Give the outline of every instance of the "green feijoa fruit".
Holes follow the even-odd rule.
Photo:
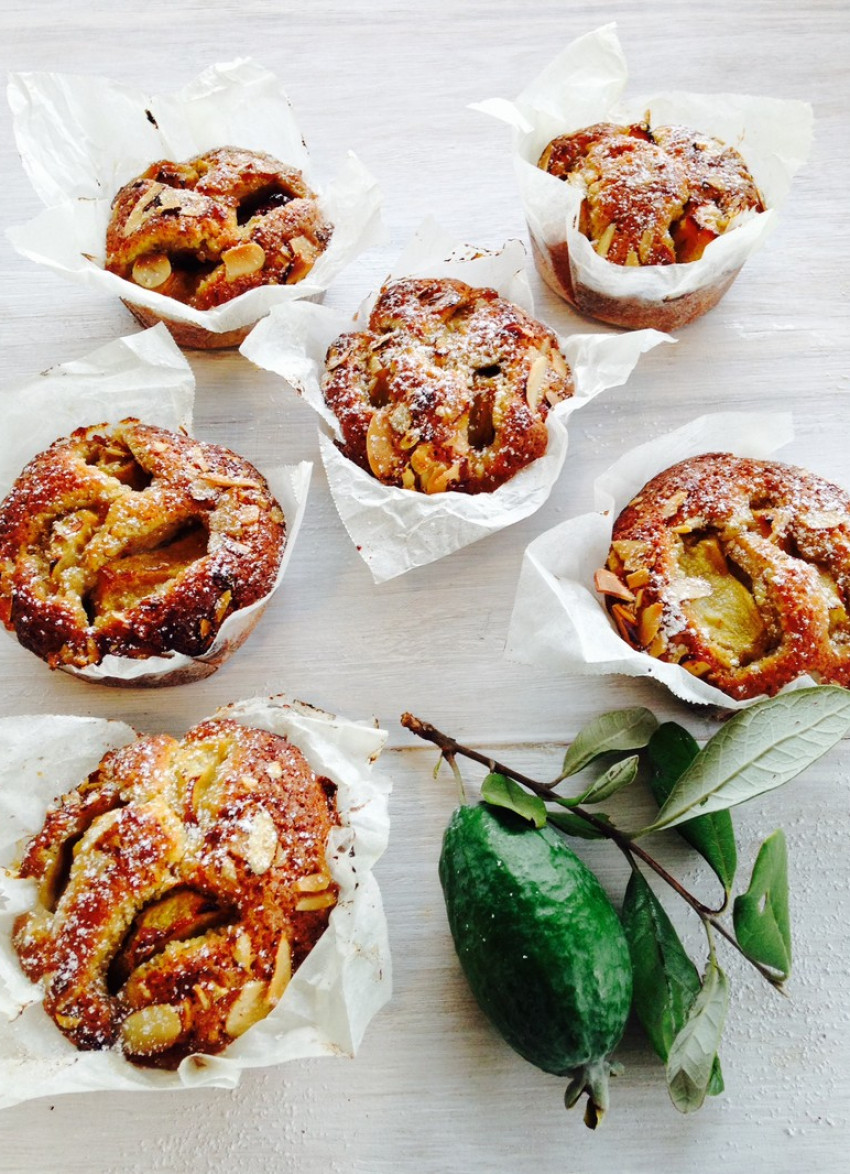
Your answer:
[[[598,880],[551,826],[535,828],[509,811],[482,804],[457,808],[445,832],[439,868],[450,926],[460,963],[477,1002],[507,1042],[524,1058],[547,1072],[569,1077],[568,1104],[574,1104],[584,1090],[590,1095],[585,1121],[594,1127],[607,1105],[608,1056],[622,1037],[632,998],[632,967],[627,943],[618,916]]]

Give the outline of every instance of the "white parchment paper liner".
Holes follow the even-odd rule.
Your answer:
[[[321,417],[320,449],[333,499],[348,533],[378,583],[438,559],[535,512],[546,501],[563,467],[568,442],[566,422],[571,414],[605,389],[625,383],[641,354],[671,337],[653,330],[639,331],[627,336],[577,335],[559,341],[573,372],[576,394],[553,408],[547,418],[549,437],[547,453],[493,492],[474,495],[452,492],[429,495],[384,485],[344,456],[334,444],[340,435],[336,419],[324,401],[321,389],[325,354],[330,343],[343,332],[363,329],[380,291],[375,291],[351,319],[320,306],[302,303],[279,307],[253,330],[240,349],[253,362],[280,375],[305,398]],[[498,252],[480,254],[449,239],[436,224],[429,222],[421,227],[385,281],[407,276],[452,277],[477,287],[494,287],[503,296],[534,315],[533,301],[525,271],[526,253],[521,241],[510,241]]]
[[[508,658],[562,672],[596,676],[614,674],[658,679],[680,698],[690,703],[719,705],[728,710],[748,707],[760,698],[738,701],[679,666],[666,663],[630,647],[617,633],[593,581],[595,571],[606,564],[615,519],[636,493],[655,475],[686,458],[709,452],[730,452],[736,455],[766,460],[793,438],[792,416],[787,413],[724,413],[703,415],[684,427],[630,450],[594,483],[596,512],[575,517],[539,536],[525,550],[505,651]],[[816,683],[805,675],[786,687],[792,689]]]
[[[376,182],[352,152],[348,154],[333,182],[321,189],[286,94],[276,76],[248,57],[211,66],[178,93],[153,96],[101,77],[40,73],[13,73],[8,89],[17,146],[25,169],[47,209],[25,225],[7,230],[10,241],[20,253],[94,289],[131,301],[174,321],[221,333],[252,325],[274,305],[306,297],[320,297],[343,267],[378,238],[380,231],[380,196]],[[323,211],[335,227],[331,242],[302,283],[258,287],[218,307],[201,311],[103,270],[110,202],[121,186],[159,159],[182,160],[224,144],[263,151],[300,170],[318,196]]]
[[[277,1007],[220,1055],[184,1061],[175,1073],[137,1068],[115,1050],[80,1052],[64,1038],[41,1008],[42,990],[25,979],[10,941],[14,918],[33,904],[34,882],[14,878],[5,868],[16,863],[22,841],[39,831],[49,801],[81,782],[107,751],[132,741],[136,733],[123,723],[75,716],[0,717],[0,883],[4,906],[0,921],[0,1108],[40,1096],[103,1089],[158,1090],[198,1086],[236,1087],[242,1070],[304,1057],[355,1053],[371,1018],[390,999],[392,982],[387,930],[379,889],[371,870],[387,845],[389,782],[371,769],[387,738],[384,730],[339,718],[283,697],[245,700],[214,713],[287,737],[301,749],[313,770],[334,780],[342,826],[331,833],[329,867],[341,890],[327,930],[293,978]]]
[[[513,127],[514,163],[524,210],[532,237],[548,246],[567,241],[574,283],[611,297],[659,302],[712,286],[736,272],[767,235],[788,192],[793,176],[808,156],[812,139],[813,111],[808,103],[743,95],[660,92],[627,100],[623,96],[628,76],[625,57],[612,22],[570,43],[513,101],[492,98],[473,107],[501,119]],[[652,125],[683,124],[737,148],[745,159],[765,199],[768,211],[740,220],[737,227],[709,244],[702,259],[685,264],[627,267],[615,265],[599,256],[577,226],[584,190],[540,170],[536,165],[545,146],[555,137],[600,122],[639,123],[650,112]]]
[[[191,432],[195,382],[192,370],[163,324],[109,343],[84,358],[47,370],[19,389],[3,393],[5,427],[0,435],[0,498],[5,497],[29,460],[80,426],[117,423],[128,416],[175,431]],[[287,527],[286,545],[273,589],[261,600],[226,617],[212,646],[203,656],[193,658],[182,654],[142,659],[106,656],[100,664],[65,670],[93,682],[139,685],[181,681],[208,674],[245,636],[280,583],[305,511],[312,464],[306,463],[261,470],[284,513]]]

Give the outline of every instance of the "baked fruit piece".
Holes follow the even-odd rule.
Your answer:
[[[114,198],[106,239],[106,269],[134,283],[201,310],[211,309],[251,289],[265,285],[294,284],[304,279],[331,239],[333,229],[320,210],[316,196],[300,172],[263,153],[224,146],[183,163],[160,160],[122,188]],[[139,306],[130,307],[148,325],[159,316]],[[198,330],[184,345],[203,344]],[[179,324],[168,323],[174,333]]]
[[[616,520],[606,567],[597,572],[596,583],[624,641],[662,660],[676,663],[738,700],[776,692],[802,674],[811,674],[824,683],[850,684],[850,494],[805,470],[778,462],[741,458],[728,454],[706,454],[677,464],[650,480]]]
[[[572,376],[554,333],[490,289],[477,289],[454,279],[402,279],[383,288],[371,313],[367,331],[341,335],[327,351],[323,393],[342,430],[341,452],[383,483],[431,494],[451,490],[472,494],[494,490],[547,450],[546,418],[551,406],[574,394]]]
[[[58,441],[28,464],[0,506],[0,618],[22,644],[55,668],[96,665],[108,654],[137,659],[179,653],[195,658],[210,649],[226,616],[267,596],[274,585],[285,545],[285,519],[264,478],[250,463],[226,449],[129,418],[116,425],[87,426]]]
[[[744,160],[734,148],[682,126],[662,126],[651,129],[648,123],[624,126],[604,123],[553,140],[544,150],[538,165],[558,178],[581,185],[585,192],[578,229],[589,238],[598,254],[614,264],[635,266],[692,262],[701,257],[707,244],[725,232],[737,217],[746,212],[763,212],[766,207]]]
[[[89,778],[50,807],[42,829],[27,845],[18,875],[37,882],[37,906],[16,919],[12,940],[27,978],[43,985],[45,1010],[74,1045],[85,1050],[117,1047],[135,1064],[173,1069],[189,1054],[219,1052],[275,1007],[292,975],[322,934],[338,895],[325,858],[329,832],[337,820],[333,783],[315,775],[298,749],[283,737],[226,720],[210,719],[193,728],[181,742],[166,735],[145,737],[106,755]]]

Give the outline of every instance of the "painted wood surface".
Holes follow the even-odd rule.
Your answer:
[[[655,686],[618,679],[569,678],[505,661],[503,647],[523,550],[541,532],[592,505],[592,480],[629,446],[717,409],[786,409],[794,413],[795,439],[783,455],[850,487],[845,431],[850,350],[846,197],[850,182],[847,118],[850,17],[844,0],[816,0],[804,6],[760,0],[714,3],[451,3],[296,3],[150,0],[142,5],[0,0],[0,58],[5,69],[105,74],[154,92],[178,88],[212,62],[253,55],[283,78],[322,175],[352,148],[375,174],[383,190],[386,239],[351,266],[330,289],[326,304],[349,311],[375,286],[426,214],[461,239],[488,248],[525,233],[503,127],[468,107],[485,96],[513,96],[566,42],[614,18],[628,58],[633,94],[653,88],[747,92],[812,102],[817,135],[809,165],[798,175],[776,230],[715,311],[642,360],[627,386],[603,394],[572,419],[567,465],[552,497],[537,515],[439,562],[376,587],[341,526],[318,462],[315,417],[279,380],[232,353],[189,355],[197,378],[196,433],[263,463],[317,461],[306,518],[286,580],[250,641],[224,669],[204,682],[171,691],[108,690],[55,675],[9,639],[0,640],[0,699],[4,713],[75,713],[121,718],[144,730],[180,732],[221,704],[249,695],[285,692],[346,716],[377,719],[390,733],[382,768],[394,781],[391,846],[379,869],[395,956],[395,999],[375,1021],[356,1060],[314,1061],[247,1074],[238,1090],[165,1095],[91,1094],[30,1103],[0,1114],[0,1171],[209,1171],[508,1172],[844,1170],[850,1135],[850,932],[850,867],[847,862],[849,751],[846,743],[798,783],[742,809],[737,819],[743,870],[762,838],[781,824],[789,837],[796,965],[784,1000],[735,959],[726,959],[734,991],[723,1057],[727,1091],[694,1116],[681,1118],[669,1103],[660,1066],[635,1029],[626,1034],[611,1116],[595,1136],[561,1106],[562,1085],[514,1057],[482,1020],[460,977],[446,927],[436,874],[440,835],[455,798],[451,778],[432,779],[435,754],[414,744],[397,722],[404,709],[526,770],[547,773],[582,722],[604,710],[641,702],[705,735],[711,716],[689,710]],[[137,328],[124,309],[21,258],[3,241],[0,292],[4,390]],[[16,155],[8,110],[0,113],[0,225],[27,221],[40,207]],[[607,329],[578,318],[530,273],[539,315],[561,332]],[[581,848],[618,899],[626,874],[613,849]],[[711,888],[689,851],[663,842],[658,851],[688,881]],[[699,951],[698,927],[678,919],[683,935]]]

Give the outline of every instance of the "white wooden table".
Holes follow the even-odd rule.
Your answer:
[[[0,699],[5,713],[65,712],[121,718],[144,730],[179,732],[230,699],[284,691],[335,712],[378,719],[390,733],[382,768],[394,779],[391,846],[379,869],[395,956],[395,993],[354,1061],[312,1061],[245,1075],[240,1088],[168,1095],[90,1094],[34,1102],[0,1113],[0,1171],[167,1172],[485,1172],[845,1170],[850,1142],[850,873],[847,850],[850,749],[845,743],[801,782],[737,812],[742,877],[763,837],[781,824],[789,838],[796,963],[786,1000],[772,994],[748,967],[726,954],[733,998],[722,1056],[728,1091],[692,1117],[680,1117],[669,1103],[660,1066],[636,1029],[627,1031],[611,1116],[595,1135],[561,1107],[562,1084],[510,1053],[480,1016],[456,967],[435,872],[441,832],[455,799],[449,776],[433,781],[434,752],[412,742],[397,722],[404,708],[526,770],[547,773],[582,722],[607,709],[642,703],[705,734],[710,722],[650,684],[564,677],[508,663],[502,651],[523,549],[536,534],[592,505],[591,483],[625,448],[713,409],[792,409],[797,437],[784,456],[850,486],[847,444],[850,139],[847,122],[850,13],[845,0],[625,3],[469,2],[387,3],[155,0],[132,4],[0,0],[0,41],[5,69],[100,73],[155,91],[176,89],[212,62],[253,55],[283,78],[321,172],[351,147],[379,178],[388,239],[349,268],[330,291],[326,304],[349,310],[375,285],[426,214],[432,213],[456,236],[487,247],[524,234],[504,128],[467,108],[475,99],[513,95],[569,40],[615,18],[630,65],[632,94],[654,88],[750,92],[811,101],[817,118],[812,162],[798,175],[778,228],[716,310],[643,359],[627,386],[604,394],[573,418],[567,466],[551,499],[534,517],[448,558],[376,588],[339,522],[318,462],[305,521],[285,582],[249,643],[223,670],[205,682],[170,691],[108,690],[53,674],[9,639],[0,639]],[[68,284],[17,256],[3,240],[0,294],[4,388],[137,328],[121,306]],[[315,418],[278,380],[233,353],[195,353],[197,433],[263,463],[317,459]],[[0,224],[21,224],[39,208],[15,152],[8,111],[0,111]],[[578,319],[531,275],[540,315],[561,331],[604,329]],[[591,846],[582,850],[618,899],[625,874],[613,848]],[[709,880],[689,852],[672,845],[663,856],[694,884]],[[680,930],[698,951],[699,933],[676,913]]]

